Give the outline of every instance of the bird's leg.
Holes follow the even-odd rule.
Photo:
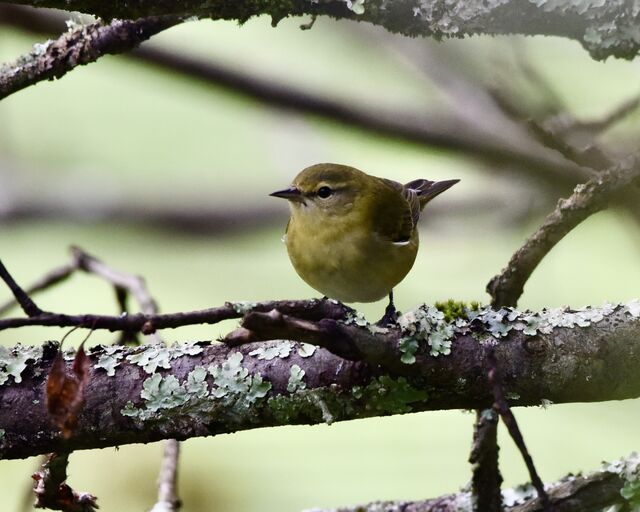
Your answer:
[[[384,315],[377,323],[378,325],[383,326],[390,326],[395,324],[398,317],[398,313],[395,307],[393,299],[393,289],[389,293],[389,302],[385,309]]]

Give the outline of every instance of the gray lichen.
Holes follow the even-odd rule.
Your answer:
[[[185,355],[194,356],[201,353],[203,349],[196,343],[183,343],[169,346],[158,344],[142,347],[136,352],[127,356],[128,361],[142,367],[146,373],[153,374],[159,368],[170,369],[172,360],[185,356]]]
[[[620,492],[621,496],[627,501],[630,509],[634,512],[640,510],[640,455],[634,451],[629,457],[618,460],[611,463],[606,463],[602,469],[608,472],[617,474],[623,479],[624,483],[623,487]]]
[[[306,383],[302,380],[304,379],[305,371],[297,365],[295,363],[290,369],[290,374],[289,379],[287,385],[287,391],[291,393],[301,390],[306,388]]]
[[[364,14],[365,10],[365,0],[344,0],[346,4],[348,9],[355,13],[359,15]]]
[[[252,311],[256,307],[257,303],[248,301],[239,301],[231,303],[231,305],[235,312],[239,314],[244,315]]]
[[[227,398],[242,402],[243,405],[248,406],[259,398],[263,398],[271,388],[271,383],[263,380],[261,374],[251,375],[247,369],[242,366],[243,356],[239,351],[231,354],[221,366],[215,365],[209,367],[209,372],[213,378],[213,383],[211,395],[216,398]]]
[[[95,369],[101,369],[105,370],[108,376],[115,376],[115,370],[119,365],[124,356],[124,352],[125,348],[123,346],[115,345],[101,347],[103,353],[99,357],[98,361],[94,366]]]
[[[400,317],[397,322],[403,332],[398,347],[402,354],[401,361],[407,364],[415,363],[417,354],[428,351],[430,356],[447,355],[451,353],[451,345],[456,336],[471,333],[484,343],[494,343],[506,337],[513,331],[519,331],[528,336],[535,336],[539,334],[550,334],[556,328],[565,328],[588,327],[601,321],[615,313],[622,313],[631,318],[636,319],[640,318],[640,300],[634,299],[627,303],[619,304],[606,303],[599,307],[590,306],[575,310],[566,307],[560,308],[545,309],[539,312],[521,311],[514,308],[503,308],[495,310],[487,306],[480,308],[476,306],[471,307],[457,308],[455,316],[437,307],[424,305]]]
[[[407,313],[398,319],[398,323],[405,335],[401,338],[399,348],[403,352],[402,361],[408,364],[415,362],[415,354],[422,342],[426,341],[430,348],[430,355],[434,356],[451,354],[451,342],[455,333],[455,324],[446,321],[443,312],[434,307],[423,305],[423,306]]]
[[[285,358],[289,356],[294,346],[294,342],[286,340],[278,341],[270,343],[265,343],[249,353],[252,356],[256,356],[258,360],[272,360],[276,358]]]
[[[15,383],[22,383],[22,373],[27,367],[27,361],[37,361],[42,355],[42,346],[24,346],[19,344],[10,349],[0,346],[0,386],[8,382],[9,377],[13,377]]]
[[[298,348],[297,352],[300,357],[305,358],[313,356],[317,348],[315,345],[313,345],[306,343],[301,343]]]
[[[155,373],[144,381],[140,396],[142,403],[139,407],[130,402],[120,411],[123,415],[142,421],[157,419],[170,414],[180,408],[181,412],[196,416],[208,416],[217,408],[225,408],[229,415],[237,417],[246,414],[251,404],[267,395],[271,388],[271,383],[262,379],[260,374],[250,374],[248,370],[242,366],[243,355],[239,352],[233,352],[222,365],[212,365],[207,369],[201,366],[194,368],[187,376],[186,380],[181,384],[174,375],[163,376],[159,373]],[[206,381],[211,376],[211,387]]]

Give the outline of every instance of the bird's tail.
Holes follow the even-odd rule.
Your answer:
[[[419,201],[422,209],[428,202],[460,181],[459,179],[439,181],[436,182],[425,179],[419,179],[410,182],[404,185],[404,187],[416,191]]]

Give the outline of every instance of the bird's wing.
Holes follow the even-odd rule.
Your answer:
[[[422,210],[428,200],[427,198],[435,182],[430,180],[424,179],[417,179],[405,184],[404,187],[410,190],[415,191],[417,197],[416,198],[418,202],[418,209]]]
[[[378,195],[378,206],[374,214],[374,230],[384,238],[397,243],[402,243],[410,240],[420,215],[420,204],[417,191],[410,189],[395,181],[381,178],[382,187]]]

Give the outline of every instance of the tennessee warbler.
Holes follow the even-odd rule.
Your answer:
[[[403,185],[395,181],[371,176],[355,168],[338,164],[323,163],[307,167],[297,175],[289,188],[275,192],[269,195],[289,200],[291,214],[284,238],[290,259],[298,275],[313,288],[328,297],[345,302],[374,302],[388,295],[390,300],[384,318],[395,319],[392,290],[407,274],[414,264],[419,244],[417,225],[422,210],[429,201],[455,184],[460,180],[434,181],[419,179]]]

